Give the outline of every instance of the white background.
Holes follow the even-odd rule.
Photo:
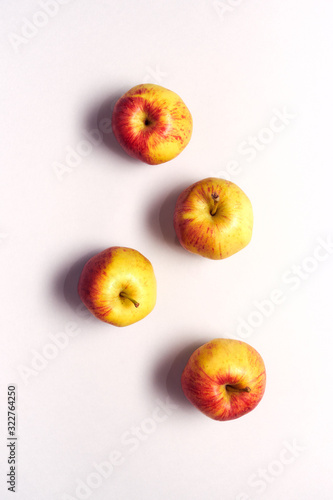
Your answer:
[[[132,500],[281,500],[331,500],[332,471],[331,383],[333,250],[332,203],[332,3],[327,0],[294,0],[289,2],[256,0],[88,1],[71,1],[53,8],[52,16],[43,14],[38,0],[1,3],[1,142],[0,245],[1,267],[1,365],[0,390],[1,418],[1,499],[15,498],[7,489],[6,408],[7,384],[18,385],[17,500],[63,500],[77,498]],[[55,162],[65,164],[69,149],[76,149],[93,125],[94,114],[105,99],[115,99],[131,87],[142,82],[158,83],[180,94],[193,115],[194,129],[190,144],[177,159],[159,166],[149,166],[127,157],[116,144],[94,146],[75,168],[58,176]],[[208,419],[189,404],[180,391],[180,375],[191,352],[202,343],[217,337],[241,337],[260,351],[267,367],[267,388],[263,400],[253,412],[237,420],[223,423]],[[212,261],[185,252],[176,241],[171,221],[176,198],[183,188],[208,176],[224,177],[233,160],[238,169],[230,177],[252,200],[255,222],[252,243],[245,249],[224,261]],[[141,322],[121,329],[102,323],[78,309],[77,282],[83,265],[91,255],[112,245],[129,246],[142,252],[153,263],[158,283],[158,300],[154,311]],[[109,460],[114,449],[123,457],[107,479],[97,475],[95,466]],[[62,348],[54,348],[54,335],[74,325],[81,331]],[[271,307],[267,318],[258,310],[276,288],[281,291],[283,303]],[[288,116],[279,132],[266,132],[276,111]],[[151,422],[168,395],[173,405],[163,422]],[[243,152],[250,138],[259,138],[259,149]],[[27,20],[43,26],[27,29]],[[139,427],[141,440],[132,437]],[[41,358],[50,351],[54,359]]]

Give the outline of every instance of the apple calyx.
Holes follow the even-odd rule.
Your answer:
[[[214,191],[211,195],[212,199],[213,199],[214,205],[210,213],[213,217],[215,215],[217,211],[218,203],[220,200],[219,195],[216,193]]]
[[[250,387],[246,386],[248,387],[242,388],[238,388],[238,387],[227,384],[225,387],[228,393],[229,392],[245,392],[250,393],[251,391]]]
[[[152,113],[151,113],[147,110],[143,110],[140,117],[141,118],[141,122],[143,130],[150,129],[155,125],[156,121],[156,120]]]
[[[126,298],[132,302],[136,308],[138,308],[140,304],[132,298],[125,293],[127,292],[121,292],[119,295],[122,297]]]

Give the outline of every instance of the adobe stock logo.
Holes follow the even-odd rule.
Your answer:
[[[37,36],[40,29],[45,27],[49,23],[50,19],[56,17],[60,9],[60,6],[70,3],[73,0],[39,0],[40,10],[37,10],[31,17],[31,19],[23,18],[21,22],[20,33],[12,32],[8,34],[8,39],[14,51],[18,53],[21,46],[25,46],[31,40]]]
[[[49,342],[43,345],[43,346],[39,351],[35,349],[30,349],[31,357],[29,364],[21,364],[17,366],[17,370],[21,378],[25,385],[28,385],[29,379],[37,376],[47,368],[51,362],[59,356],[59,354],[69,346],[71,339],[81,334],[81,330],[76,322],[70,321],[64,325],[63,330],[54,334],[50,333],[48,334]]]
[[[146,68],[146,73],[143,79],[143,83],[153,83],[158,85],[162,84],[164,79],[167,77],[167,73],[163,72],[157,64],[155,68],[149,67]]]
[[[87,131],[83,131],[84,138],[80,139],[74,147],[70,145],[66,146],[65,158],[62,162],[56,161],[52,163],[52,168],[55,175],[59,181],[63,181],[63,177],[71,173],[82,163],[83,159],[91,155],[96,147],[100,146],[103,142],[103,138],[105,134],[111,134],[112,132],[111,118],[105,118],[98,124],[98,128],[94,128]],[[111,105],[109,109],[113,109]]]
[[[132,455],[139,449],[143,442],[147,441],[154,434],[161,424],[169,419],[174,413],[178,409],[178,405],[172,402],[170,398],[166,397],[164,401],[157,399],[156,404],[149,416],[143,419],[138,425],[134,425],[120,435],[120,446],[116,449],[111,450],[102,462],[93,462],[91,471],[82,478],[76,478],[73,494],[63,493],[61,500],[87,500],[93,493],[93,492],[102,486],[105,480],[109,479],[116,471],[116,470],[126,462],[128,456]]]
[[[238,149],[239,154],[245,156],[248,162],[253,162],[259,152],[263,151],[274,139],[274,137],[284,131],[291,121],[296,118],[295,114],[288,111],[286,107],[281,110],[273,108],[273,113],[266,127],[261,128],[256,135],[250,136],[239,144]]]
[[[294,438],[292,441],[283,441],[283,446],[277,458],[268,463],[267,467],[260,467],[257,471],[250,475],[247,481],[247,485],[255,491],[256,495],[255,497],[249,496],[253,493],[248,494],[244,492],[241,493],[236,496],[235,500],[252,500],[257,499],[257,495],[265,492],[268,486],[276,481],[276,479],[282,475],[288,467],[296,461],[307,448],[305,446],[298,444]]]
[[[285,131],[286,129],[297,116],[297,115],[289,110],[284,105],[281,109],[273,108],[271,116],[266,126],[261,128],[256,134],[247,136],[247,138],[240,142],[237,147],[237,154],[245,159],[248,163],[252,163],[256,159],[258,154],[262,152],[275,140],[276,136]],[[229,180],[240,175],[243,171],[241,160],[236,159],[236,156],[235,158],[227,162],[225,168],[217,172],[211,172],[210,177],[220,177]]]
[[[213,2],[213,6],[215,11],[218,15],[222,21],[225,15],[226,14],[233,13],[237,7],[238,7],[242,4],[243,4],[244,0],[216,0]]]
[[[245,316],[237,318],[236,334],[230,337],[244,340],[248,338],[264,323],[265,319],[271,317],[279,306],[285,302],[289,296],[300,288],[320,266],[332,256],[333,252],[333,239],[329,234],[325,239],[321,237],[317,238],[317,246],[313,249],[312,254],[306,256],[297,264],[293,264],[282,274],[281,279],[282,284],[277,288],[273,288],[266,297],[253,302],[253,309]]]

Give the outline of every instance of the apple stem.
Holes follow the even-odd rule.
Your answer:
[[[212,200],[213,198],[214,205],[211,211],[210,210],[210,214],[213,216],[216,214],[217,210],[217,206],[220,199],[218,194],[214,192],[214,193],[211,194]]]
[[[234,386],[230,385],[226,385],[226,390],[230,392],[247,392],[247,393],[251,392],[251,390],[248,386],[244,388],[238,388]]]
[[[121,292],[120,295],[121,296],[128,299],[133,303],[136,308],[139,307],[140,304],[132,298],[125,293],[127,292]]]

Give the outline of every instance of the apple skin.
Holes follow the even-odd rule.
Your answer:
[[[192,116],[182,99],[175,93],[161,86],[153,84],[141,84],[134,87],[127,92],[116,102],[112,116],[112,129],[117,140],[124,150],[132,157],[152,165],[160,164],[171,160],[181,153],[190,140],[193,126]]]
[[[130,248],[114,246],[107,249],[95,255],[85,264],[80,277],[78,287],[78,292],[82,301],[92,314],[100,320],[118,327],[128,326],[142,319],[152,311],[156,302],[156,278],[150,261],[139,252]],[[130,298],[120,295],[124,292]],[[132,300],[140,305],[135,305]]]
[[[251,202],[244,192],[235,183],[219,178],[207,178],[193,184],[183,191],[178,198],[174,213],[174,227],[180,243],[186,250],[210,259],[217,260],[227,258],[244,248],[251,241],[253,224],[253,212]],[[216,213],[212,215],[215,209]]]
[[[239,418],[254,409],[263,397],[266,383],[266,372],[263,360],[258,352],[251,346],[245,342],[232,339],[215,339],[200,347],[192,354],[182,374],[181,381],[183,391],[188,400],[198,409],[207,416],[215,420],[224,421]]]

